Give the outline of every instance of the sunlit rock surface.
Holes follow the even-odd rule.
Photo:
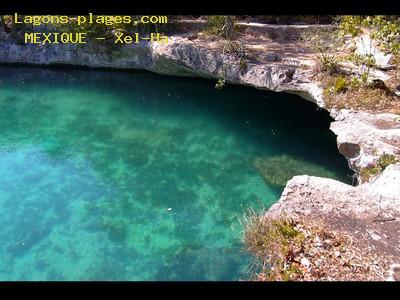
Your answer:
[[[396,156],[400,156],[400,120],[398,115],[389,113],[384,113],[376,114],[364,112],[347,110],[343,109],[339,113],[335,115],[335,120],[331,125],[331,130],[337,135],[337,139],[339,150],[348,160],[352,169],[359,171],[360,169],[376,162],[382,154],[391,154]]]
[[[292,218],[311,219],[319,224],[332,230],[338,231],[350,236],[355,246],[362,249],[363,253],[373,253],[394,263],[399,263],[400,251],[400,180],[400,164],[388,166],[378,178],[371,182],[355,187],[331,179],[309,176],[296,176],[288,182],[279,201],[272,206],[263,217],[280,218],[287,215]]]
[[[168,44],[143,42],[137,45],[119,45],[112,48],[101,47],[92,43],[78,45],[62,44],[36,45],[26,44],[16,44],[12,36],[0,31],[0,38],[2,42],[0,46],[0,62],[15,63],[25,63],[45,65],[62,64],[92,67],[103,67],[133,69],[143,69],[166,75],[191,76],[210,78],[226,78],[227,82],[248,85],[263,89],[278,91],[284,91],[296,93],[310,100],[314,99],[315,90],[319,88],[309,80],[304,72],[297,72],[295,67],[284,64],[263,64],[249,63],[245,68],[241,68],[239,62],[230,55],[224,53],[220,50],[196,46],[190,39],[177,36],[170,36]]]
[[[333,178],[337,179],[337,177],[334,173],[324,169],[320,165],[284,154],[284,155],[273,156],[263,157],[258,157],[254,159],[253,164],[254,168],[258,171],[266,183],[266,184],[282,188],[286,185],[287,181],[291,179],[294,175],[311,175],[320,174],[325,177]]]

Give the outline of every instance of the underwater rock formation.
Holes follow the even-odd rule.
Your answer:
[[[197,46],[187,38],[179,36],[170,36],[168,44],[144,42],[135,46],[129,45],[123,45],[111,50],[94,45],[90,43],[79,45],[68,44],[34,45],[16,43],[12,35],[0,31],[0,38],[2,42],[0,46],[0,63],[24,63],[42,65],[71,65],[93,67],[104,67],[120,69],[142,69],[165,75],[200,77],[217,79],[223,77],[230,83],[249,85],[262,89],[278,91],[284,91],[296,93],[312,101],[321,101],[315,95],[320,92],[318,86],[309,79],[307,74],[285,63],[279,64],[272,63],[266,64],[248,63],[245,70],[241,69],[239,62],[229,54],[224,53],[220,50]]]
[[[271,185],[279,188],[283,188],[286,184],[293,176],[300,175],[311,175],[331,178],[335,178],[335,174],[326,170],[320,166],[291,156],[286,154],[276,156],[268,157],[259,157],[254,159],[253,164],[255,168],[260,174],[267,185]]]

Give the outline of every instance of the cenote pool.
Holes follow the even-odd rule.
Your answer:
[[[295,175],[306,174],[329,177],[349,183],[351,173],[344,158],[338,153],[334,135],[328,130],[330,121],[327,113],[316,109],[315,105],[292,95],[260,91],[252,88],[228,85],[221,90],[214,89],[215,81],[160,76],[144,72],[124,72],[92,70],[21,68],[2,66],[0,73],[0,280],[247,280],[250,260],[241,241],[243,230],[240,220],[249,208],[259,209],[269,206],[277,200],[287,180]]]

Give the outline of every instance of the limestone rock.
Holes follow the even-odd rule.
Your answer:
[[[383,113],[375,114],[344,109],[335,113],[335,121],[331,124],[330,128],[337,136],[337,140],[339,151],[347,158],[352,169],[358,171],[365,167],[376,162],[383,153],[390,154],[400,157],[400,124],[397,120],[399,115],[388,113]]]
[[[400,163],[386,168],[384,172],[373,181],[356,187],[345,184],[332,179],[323,178],[304,175],[293,177],[287,184],[279,201],[271,206],[264,216],[272,219],[285,217],[298,218],[305,220],[310,219],[324,227],[344,233],[359,247],[368,249],[378,255],[388,255],[396,259],[400,259],[400,234]]]
[[[366,185],[363,188],[370,190],[372,192],[378,192],[383,198],[394,199],[398,201],[392,203],[395,207],[392,209],[397,209],[398,206],[400,206],[400,163],[396,163],[398,164],[388,166],[383,172],[382,174]],[[383,205],[383,203],[380,204]]]
[[[269,62],[277,62],[282,61],[282,56],[279,54],[274,53],[270,53],[265,56],[265,60]]]
[[[385,69],[385,67],[389,66],[389,62],[392,56],[393,55],[387,55],[378,49],[368,35],[361,35],[356,42],[356,50],[355,52],[360,55],[366,56],[371,55],[374,57],[375,63],[378,67]]]

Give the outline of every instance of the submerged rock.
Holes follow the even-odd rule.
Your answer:
[[[283,188],[286,184],[293,176],[298,175],[311,175],[322,176],[326,177],[335,178],[335,174],[326,170],[322,167],[318,165],[284,154],[285,155],[281,155],[269,157],[263,157],[255,158],[253,162],[253,166],[260,174],[266,183],[271,186]]]
[[[371,56],[374,58],[376,66],[384,68],[389,65],[389,62],[392,56],[391,54],[386,54],[380,50],[375,46],[373,41],[370,37],[366,35],[363,35],[357,39],[356,44],[356,53],[363,56]]]

